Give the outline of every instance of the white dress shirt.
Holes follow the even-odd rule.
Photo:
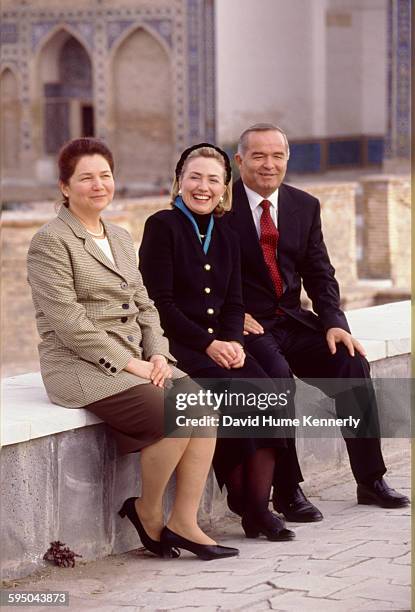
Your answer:
[[[278,227],[278,187],[269,197],[265,198],[249,188],[244,184],[245,189],[255,225],[257,232],[259,238],[260,236],[260,220],[263,210],[260,205],[264,199],[268,200],[271,203],[270,210],[271,217],[277,229]]]
[[[93,238],[95,242],[101,249],[110,261],[115,265],[115,263],[112,251],[109,243],[108,238],[101,239],[97,239],[93,237]]]

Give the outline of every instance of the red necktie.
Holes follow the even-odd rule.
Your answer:
[[[270,274],[278,300],[280,298],[283,292],[283,282],[277,260],[277,249],[279,237],[279,233],[272,219],[270,212],[270,202],[267,200],[263,200],[260,205],[263,210],[260,220],[260,243],[263,253],[264,259]]]

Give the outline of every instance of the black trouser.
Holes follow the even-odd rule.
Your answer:
[[[373,437],[346,437],[345,441],[353,474],[357,482],[368,482],[383,475],[386,471],[378,435],[378,422],[377,407],[370,375],[369,363],[357,352],[353,358],[343,344],[338,344],[336,354],[332,355],[329,350],[324,332],[314,330],[286,316],[277,317],[273,327],[261,335],[250,334],[246,339],[246,348],[271,378],[289,378],[294,375],[301,379],[318,379],[318,386],[326,395],[333,396],[329,379],[365,379],[364,387],[358,395],[359,409],[365,420],[370,423],[371,431],[376,432]],[[287,440],[288,448],[281,450],[277,461],[274,484],[278,489],[300,483],[303,479],[297,456],[294,437]],[[335,405],[338,416],[344,416],[344,406],[347,402],[347,392],[336,397]],[[356,402],[356,394],[353,395],[352,402]],[[312,383],[317,381],[306,381]]]

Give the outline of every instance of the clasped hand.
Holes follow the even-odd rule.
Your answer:
[[[137,376],[151,381],[156,386],[163,388],[166,379],[172,378],[172,371],[166,359],[163,355],[154,354],[149,361],[142,360],[135,358],[131,358],[125,369],[129,372]]]
[[[227,341],[215,340],[207,347],[206,352],[211,359],[220,366],[227,369],[240,368],[244,365],[245,359],[245,353],[243,348],[237,341]]]

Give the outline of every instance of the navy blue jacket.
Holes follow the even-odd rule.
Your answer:
[[[240,271],[240,257],[238,239],[223,218],[216,218],[209,249],[206,256],[190,220],[177,208],[158,212],[147,219],[139,253],[139,267],[149,294],[154,301],[160,316],[161,324],[170,343],[170,350],[178,361],[178,367],[189,373],[212,365],[212,361],[204,351],[214,339],[239,341],[243,345],[243,323],[244,315]]]

